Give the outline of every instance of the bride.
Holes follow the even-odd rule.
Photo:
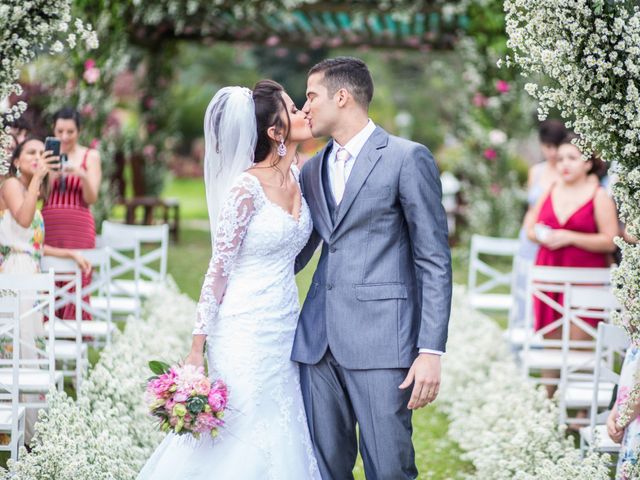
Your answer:
[[[320,479],[309,434],[300,390],[298,366],[290,358],[299,307],[293,261],[307,241],[312,229],[310,213],[298,185],[298,171],[293,162],[297,145],[312,136],[308,122],[279,84],[268,79],[257,83],[253,91],[240,87],[224,87],[212,98],[205,116],[205,181],[212,235],[213,253],[203,285],[188,363],[200,366],[204,364],[205,341],[210,377],[223,379],[229,389],[229,409],[218,437],[196,440],[189,436],[168,435],[144,466],[137,479],[162,480],[254,480]]]

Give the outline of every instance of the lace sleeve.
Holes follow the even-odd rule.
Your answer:
[[[258,206],[257,198],[258,179],[246,173],[241,175],[230,191],[221,208],[218,220],[212,256],[202,287],[196,313],[196,321],[193,334],[207,334],[210,326],[217,314],[223,299],[227,284],[235,259],[244,239],[249,224]]]

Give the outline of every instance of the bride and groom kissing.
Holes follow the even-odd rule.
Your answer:
[[[373,80],[365,63],[356,58],[340,57],[322,61],[309,71],[305,105],[300,111],[278,83],[268,80],[259,81],[253,89],[226,86],[213,97],[205,116],[205,181],[214,250],[203,285],[188,363],[204,365],[205,345],[210,376],[223,379],[228,384],[230,409],[219,437],[196,440],[169,434],[145,464],[138,479],[231,480],[350,479],[359,449],[367,480],[418,478],[412,437],[412,412],[437,398],[440,382],[440,357],[445,349],[451,301],[451,263],[438,169],[430,152],[425,146],[393,136],[369,120],[368,110],[373,94]],[[321,244],[321,253],[308,294],[300,312],[294,274],[305,267]],[[295,164],[297,145],[313,136],[332,138],[299,172]]]

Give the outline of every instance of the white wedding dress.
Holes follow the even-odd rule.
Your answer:
[[[229,409],[225,417],[226,423],[216,439],[202,438],[196,441],[192,437],[169,434],[153,454],[140,473],[138,479],[159,480],[287,480],[320,479],[308,430],[300,388],[298,367],[290,358],[299,309],[298,294],[294,276],[294,259],[307,241],[312,228],[310,212],[303,198],[298,220],[267,198],[257,178],[246,172],[239,176],[223,205],[219,217],[213,254],[202,290],[194,333],[206,333],[208,366],[212,378],[222,378],[229,387]]]

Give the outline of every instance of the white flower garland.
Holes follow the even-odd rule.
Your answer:
[[[439,406],[448,414],[450,421],[449,434],[465,452],[464,458],[472,462],[476,470],[472,478],[503,480],[545,479],[554,480],[582,478],[593,480],[609,480],[608,457],[590,454],[581,460],[579,450],[573,447],[573,442],[558,425],[558,411],[556,403],[548,399],[545,391],[526,381],[514,363],[512,354],[508,351],[501,330],[493,320],[475,311],[467,304],[464,287],[455,287],[447,354],[443,358],[443,380]]]
[[[46,477],[58,480],[95,479],[129,479],[134,477],[165,434],[156,430],[143,401],[147,364],[150,359],[180,360],[177,356],[188,349],[196,304],[173,286],[160,291],[147,302],[143,321],[129,321],[125,331],[104,352],[83,387],[76,402],[57,392],[49,394],[50,409],[42,412],[32,453],[22,452],[19,463],[10,462],[9,469],[1,478],[23,480]],[[583,461],[557,424],[557,408],[543,393],[521,379],[502,340],[502,332],[492,320],[475,312],[466,304],[464,289],[456,286],[450,332],[449,349],[443,361],[443,389],[438,403],[448,414],[451,421],[449,433],[466,452],[465,457],[474,463],[476,479],[575,479],[577,475],[591,480],[608,479],[607,458],[589,454]]]

